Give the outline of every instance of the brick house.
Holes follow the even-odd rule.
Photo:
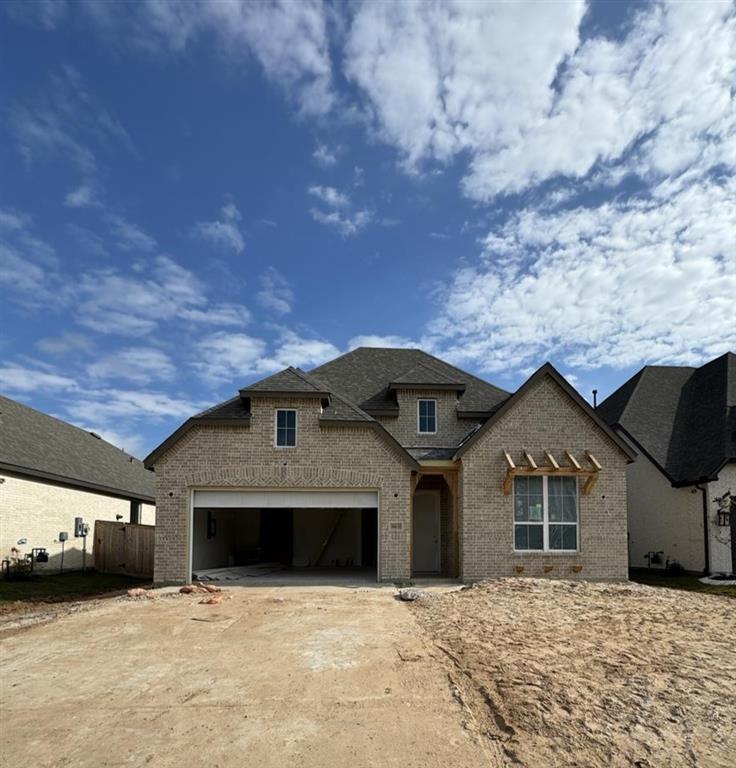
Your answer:
[[[689,572],[719,575],[736,573],[736,514],[727,512],[729,503],[736,499],[736,354],[729,352],[699,367],[679,366],[645,366],[599,406],[597,413],[637,451],[638,457],[627,469],[628,514],[630,563],[632,567],[666,568],[669,563],[676,562]]]
[[[57,419],[4,396],[0,396],[0,559],[4,560],[16,555],[24,556],[39,548],[45,549],[49,560],[34,564],[34,573],[58,573],[63,562],[64,570],[74,570],[93,563],[94,535],[83,537],[75,536],[75,518],[80,517],[89,525],[92,534],[95,520],[131,522],[149,524],[155,523],[154,476],[140,461],[104,440],[100,436]],[[58,537],[63,531],[70,537],[63,544]]]
[[[549,363],[541,367],[513,395],[420,350],[359,348],[307,373],[291,367],[241,390],[237,396],[189,419],[145,459],[146,466],[155,470],[157,507],[155,582],[176,583],[189,581],[194,571],[276,561],[289,567],[369,568],[381,582],[433,575],[470,580],[486,577],[514,575],[624,579],[627,575],[626,516],[626,465],[636,456],[632,448],[609,428]]]

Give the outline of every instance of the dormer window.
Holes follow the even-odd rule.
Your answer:
[[[294,409],[276,409],[275,432],[275,443],[276,447],[295,447],[297,443],[297,411]]]
[[[437,430],[437,401],[429,399],[420,399],[418,402],[418,434],[436,434]]]

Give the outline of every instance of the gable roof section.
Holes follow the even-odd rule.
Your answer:
[[[153,502],[155,495],[155,478],[139,460],[91,433],[0,395],[0,470],[37,478],[62,485],[80,488],[126,499]]]
[[[452,458],[458,459],[489,430],[506,413],[513,408],[531,387],[545,376],[549,376],[576,404],[617,446],[627,458],[632,461],[636,458],[636,454],[630,447],[595,411],[548,361],[525,381],[523,385],[497,409],[484,424],[470,433],[461,444]]]
[[[687,485],[715,479],[724,463],[736,460],[736,354],[727,353],[699,368],[679,366],[646,366],[602,403],[598,410],[606,421],[630,437],[674,485]]]
[[[509,393],[418,349],[370,348],[360,347],[312,370],[310,374],[325,382],[333,392],[337,391],[371,415],[398,414],[398,408],[388,385],[393,382],[418,383],[423,382],[408,382],[409,378],[421,377],[432,379],[427,384],[442,382],[454,385],[464,384],[465,390],[461,396],[458,408],[459,417],[465,413],[480,414],[489,414],[502,402],[509,397]]]
[[[430,367],[419,361],[414,367],[394,378],[389,384],[389,390],[402,389],[413,389],[444,390],[464,392],[467,385],[456,377],[452,378],[444,372]]]
[[[289,394],[312,397],[329,398],[330,393],[321,382],[298,368],[290,367],[239,390],[242,396],[256,395],[261,396],[281,396]]]

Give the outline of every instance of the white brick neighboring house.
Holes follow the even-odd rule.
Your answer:
[[[729,491],[736,496],[736,355],[728,353],[698,368],[675,366],[646,366],[599,405],[598,413],[638,451],[638,459],[628,468],[627,491],[630,566],[663,568],[673,560],[692,573],[731,574],[735,569],[730,520],[719,519],[717,499]]]
[[[289,566],[369,569],[379,581],[397,581],[432,575],[472,580],[485,577],[514,575],[606,579],[627,578],[625,482],[627,464],[637,455],[548,363],[541,368],[513,395],[419,350],[359,348],[308,373],[292,367],[241,390],[236,397],[191,418],[144,460],[156,475],[157,520],[154,580],[159,583],[182,583],[198,571],[268,562]]]
[[[62,547],[58,538],[60,531],[69,532],[64,554],[64,570],[80,569],[82,565],[82,539],[74,536],[75,517],[82,517],[90,526],[90,534],[87,538],[87,566],[93,566],[93,526],[95,519],[150,524],[155,523],[154,488],[153,474],[144,468],[142,462],[91,433],[47,415],[0,395],[0,559],[7,559],[15,547],[21,554],[30,553],[32,548],[45,548],[50,556],[47,563],[36,563],[34,570],[39,573],[55,573],[59,571]]]

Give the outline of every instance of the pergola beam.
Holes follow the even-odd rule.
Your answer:
[[[586,479],[582,489],[582,495],[590,494],[597,480],[598,474],[603,468],[599,461],[588,451],[585,455],[591,468],[584,468],[576,457],[570,451],[564,450],[570,466],[560,465],[550,451],[544,450],[548,465],[539,467],[530,452],[525,449],[522,452],[527,466],[517,466],[508,450],[504,450],[503,455],[506,466],[506,473],[503,483],[503,493],[508,496],[512,491],[514,478],[518,476],[547,476],[551,475],[580,477]]]

